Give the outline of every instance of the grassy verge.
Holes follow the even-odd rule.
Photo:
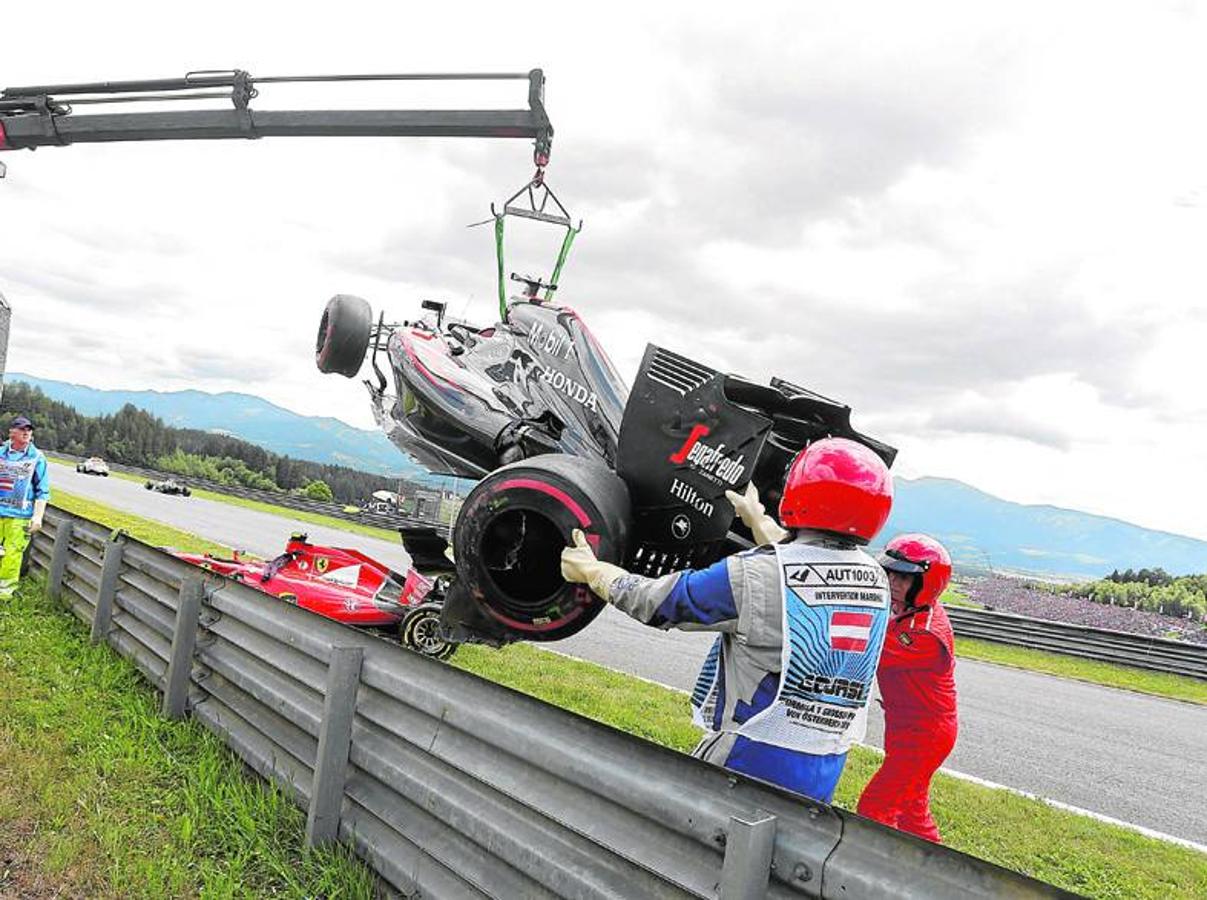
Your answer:
[[[1169,698],[1203,704],[1207,704],[1207,681],[1188,677],[1085,659],[1077,657],[969,638],[956,638],[956,651],[958,657],[995,663]]]
[[[0,606],[0,802],[0,896],[137,897],[364,897],[373,895],[373,875],[345,849],[308,853],[302,846],[305,816],[280,792],[244,774],[240,763],[218,740],[193,722],[173,723],[159,717],[157,697],[132,667],[106,647],[90,645],[81,624],[41,597],[40,582],[26,582],[13,600]]]
[[[189,484],[194,497],[202,498],[336,529],[394,542],[398,540],[398,532],[312,512],[294,509],[270,503],[237,497],[192,486],[187,476],[175,476]],[[144,484],[146,479],[141,476],[112,470],[111,477]],[[74,467],[76,461],[47,454],[48,459]],[[56,503],[60,493],[55,490]]]
[[[131,514],[85,498],[55,488],[51,502],[69,512],[84,517],[113,529],[122,529],[135,538],[154,546],[169,546],[183,550],[221,554],[229,554],[230,548],[188,532]]]
[[[14,603],[0,608],[0,735],[0,847],[9,863],[0,869],[0,895],[21,894],[48,879],[53,890],[84,896],[359,896],[369,890],[368,874],[339,853],[314,857],[300,852],[303,817],[278,793],[243,777],[238,763],[198,726],[160,721],[154,695],[131,668],[106,648],[89,645],[80,626],[25,586]],[[1008,793],[940,775],[932,790],[936,815],[950,846],[1094,897],[1207,897],[1207,856]],[[690,725],[685,694],[524,644],[498,651],[465,646],[452,661],[467,670],[680,751],[691,750],[699,733]],[[153,543],[214,548],[194,536],[59,493],[58,504]],[[880,760],[877,752],[856,747],[837,791],[836,802],[850,809]]]
[[[193,488],[193,496],[225,503],[296,520],[303,521],[331,528],[385,540],[393,543],[400,539],[396,531],[365,525],[359,523],[307,511],[297,510],[264,502],[237,497],[203,489]]]
[[[1106,898],[1187,898],[1207,896],[1207,856],[1007,792],[939,775],[932,789],[932,804],[947,845],[1087,896]],[[526,645],[514,645],[500,651],[464,646],[451,661],[463,669],[680,751],[690,751],[700,734],[689,722],[687,696],[681,693]],[[866,748],[853,749],[836,795],[836,804],[853,810],[861,791],[881,761],[880,753]]]
[[[984,609],[984,605],[971,600],[966,592],[957,583],[951,583],[943,593],[940,598],[941,602],[947,605],[976,609]]]

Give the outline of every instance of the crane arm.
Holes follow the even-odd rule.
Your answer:
[[[548,162],[553,130],[543,105],[543,70],[535,69],[527,73],[425,74],[253,77],[241,70],[190,73],[183,78],[17,87],[0,91],[0,151],[93,142],[246,138],[274,136],[406,136],[528,138],[534,141],[538,167]],[[491,110],[255,110],[249,105],[258,93],[256,85],[272,83],[374,81],[496,81],[509,79],[528,80],[528,108]],[[232,106],[226,109],[175,109],[166,111],[82,112],[78,109],[100,104],[192,101],[216,98],[230,99]]]

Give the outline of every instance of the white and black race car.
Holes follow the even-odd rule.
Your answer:
[[[165,479],[167,480],[157,481],[150,480],[146,481],[144,486],[148,490],[171,495],[191,496],[191,491],[189,487],[182,482],[172,479]]]

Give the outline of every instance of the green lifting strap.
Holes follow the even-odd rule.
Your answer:
[[[544,299],[547,302],[551,300],[553,290],[558,284],[561,271],[568,256],[576,235],[581,229],[581,224],[579,230],[568,226],[550,281],[550,287],[546,289]]]
[[[504,268],[504,215],[495,215],[496,254],[497,258],[498,292],[499,300],[500,322],[506,321],[507,307]]]

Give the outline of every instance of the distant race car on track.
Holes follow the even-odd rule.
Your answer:
[[[93,456],[77,463],[76,468],[77,472],[85,474],[93,474],[108,477],[111,472],[106,462],[100,457]]]
[[[155,481],[149,480],[145,482],[145,489],[162,493],[174,495],[191,496],[191,490],[183,482],[179,482],[173,479],[169,479],[161,481]]]
[[[412,569],[404,575],[358,551],[310,544],[305,533],[292,534],[283,553],[270,561],[248,559],[239,554],[229,558],[170,550],[180,559],[235,580],[277,598],[346,624],[390,632],[408,647],[433,658],[447,659],[457,647],[439,637],[438,622],[447,576],[429,578]]]

